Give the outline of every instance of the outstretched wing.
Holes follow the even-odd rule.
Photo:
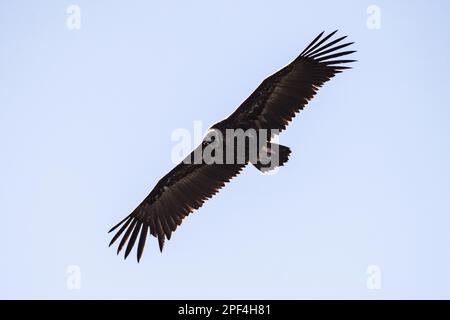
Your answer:
[[[322,38],[324,32],[318,35],[293,62],[264,80],[254,92],[244,101],[227,120],[239,123],[248,123],[254,129],[276,129],[280,131],[284,130],[296,113],[303,109],[308,102],[312,99],[322,85],[337,74],[350,67],[343,65],[356,60],[344,60],[340,58],[356,51],[341,51],[340,49],[350,46],[353,42],[341,44],[339,43],[347,37],[341,37],[332,41],[328,41],[338,30]]]
[[[129,255],[138,237],[137,259],[138,263],[142,255],[148,233],[158,238],[160,250],[162,251],[165,239],[170,240],[172,234],[188,214],[202,206],[204,202],[218,192],[221,188],[244,168],[246,164],[189,164],[182,162],[160,180],[155,187],[139,206],[127,217],[108,232],[112,232],[121,226],[110,242],[110,246],[123,234],[117,250],[118,254],[126,243],[125,258]],[[193,152],[189,157],[193,158]]]

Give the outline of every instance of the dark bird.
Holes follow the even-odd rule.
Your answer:
[[[109,245],[121,237],[117,252],[118,254],[126,244],[125,259],[138,241],[137,254],[138,263],[142,255],[148,233],[157,238],[161,252],[166,238],[170,240],[172,234],[182,222],[183,219],[215,194],[228,182],[250,163],[263,172],[286,163],[291,152],[290,148],[270,142],[274,134],[283,130],[296,114],[305,107],[323,84],[342,71],[350,68],[347,64],[357,60],[345,60],[341,58],[356,51],[342,51],[354,42],[342,43],[346,36],[331,40],[337,31],[325,36],[323,31],[306,47],[300,55],[289,64],[263,81],[251,95],[228,117],[212,126],[210,132],[225,134],[226,129],[259,130],[268,130],[267,139],[257,137],[258,157],[253,161],[246,154],[242,161],[236,161],[239,154],[235,146],[231,149],[237,153],[231,162],[209,162],[202,159],[195,161],[196,151],[203,151],[213,143],[220,140],[207,135],[199,146],[179,164],[163,177],[159,181],[151,192],[133,212],[112,228],[109,232],[117,230]],[[277,155],[268,162],[263,162],[258,153],[263,149],[268,155]],[[219,155],[218,149],[210,154],[224,160],[225,155]],[[245,152],[249,152],[249,145],[246,141]],[[224,145],[229,143],[227,139]]]

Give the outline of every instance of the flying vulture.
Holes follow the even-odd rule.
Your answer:
[[[225,141],[207,135],[199,146],[180,163],[158,181],[155,187],[133,212],[112,228],[109,232],[116,231],[109,245],[121,237],[118,247],[117,254],[126,245],[124,258],[128,256],[137,240],[137,261],[141,259],[148,233],[157,238],[161,252],[166,238],[170,239],[172,234],[182,222],[185,217],[195,210],[201,207],[204,202],[215,194],[228,182],[250,163],[263,172],[268,168],[272,169],[277,166],[281,166],[289,159],[290,148],[269,142],[275,133],[284,130],[293,117],[312,99],[322,85],[338,73],[350,68],[347,64],[357,60],[344,60],[343,57],[356,51],[341,50],[353,44],[353,42],[343,43],[345,36],[332,40],[337,30],[324,37],[324,32],[320,33],[303,51],[300,55],[289,64],[263,81],[249,97],[227,118],[213,125],[209,132],[225,134],[225,130],[265,130],[269,132],[266,138],[256,138],[258,151],[264,150],[267,154],[276,154],[277,164],[263,163],[262,158],[251,159],[247,155],[239,161],[234,155],[231,161],[206,161],[202,159],[195,161],[195,152],[203,150],[216,141]],[[250,150],[246,141],[245,151]],[[211,155],[217,155],[214,150]],[[235,146],[231,150],[237,151]]]

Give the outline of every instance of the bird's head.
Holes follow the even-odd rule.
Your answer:
[[[221,122],[218,122],[214,124],[209,128],[208,132],[212,130],[218,130],[222,132],[224,132],[226,128],[225,123],[224,121],[219,121]]]

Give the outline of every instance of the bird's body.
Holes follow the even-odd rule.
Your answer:
[[[327,42],[337,31],[322,38],[323,32],[313,40],[301,54],[291,63],[263,81],[257,89],[227,118],[213,125],[201,144],[188,156],[161,179],[150,193],[134,211],[110,230],[110,232],[120,227],[111,241],[110,246],[123,234],[117,252],[119,252],[126,244],[125,259],[138,239],[138,262],[143,251],[148,233],[158,238],[160,249],[162,251],[165,239],[170,239],[172,233],[187,215],[198,208],[250,163],[263,172],[285,164],[291,151],[289,148],[270,142],[272,137],[286,128],[287,124],[313,97],[321,86],[337,73],[349,68],[342,65],[355,61],[335,59],[355,52],[339,50],[353,43],[337,44],[346,37]],[[241,146],[238,140],[244,134]],[[230,132],[236,135],[230,137]]]

